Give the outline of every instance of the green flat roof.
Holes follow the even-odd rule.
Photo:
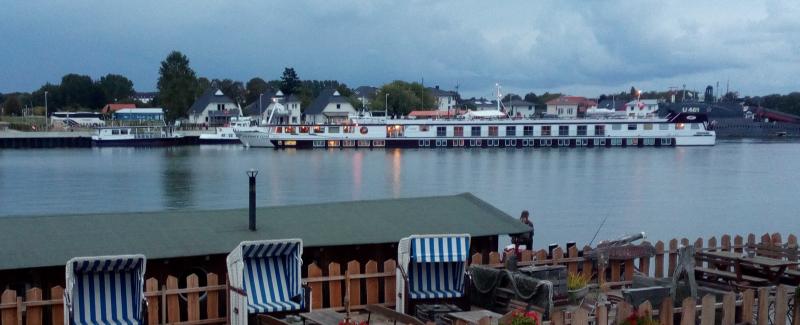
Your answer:
[[[507,214],[469,193],[456,195],[429,197],[373,200],[257,208],[257,231],[248,231],[248,209],[216,210],[184,210],[157,212],[0,217],[0,270],[64,265],[70,258],[80,256],[131,254],[141,253],[151,259],[218,254],[226,254],[243,240],[302,238],[306,247],[393,243],[411,234],[470,233],[472,237],[520,233],[529,229]]]

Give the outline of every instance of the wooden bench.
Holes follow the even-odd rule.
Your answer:
[[[418,325],[425,325],[425,323],[418,319],[409,315],[401,313],[383,306],[377,305],[368,305],[364,308],[368,313],[367,323],[370,323],[372,313],[374,313],[382,316],[393,322],[393,324],[397,324],[399,322],[403,324]]]
[[[700,275],[706,275],[714,277],[723,279],[729,282],[735,282],[740,281],[735,272],[727,271],[709,268],[699,267],[695,267],[695,272]],[[769,283],[767,279],[746,275],[742,275],[741,280],[746,282],[752,285],[765,285]]]

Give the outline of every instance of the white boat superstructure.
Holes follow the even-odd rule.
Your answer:
[[[200,135],[199,138],[202,143],[238,143],[240,142],[236,133],[239,132],[244,132],[255,131],[259,129],[257,121],[249,117],[232,117],[229,124],[226,126],[220,127],[216,127],[214,133],[205,133]]]

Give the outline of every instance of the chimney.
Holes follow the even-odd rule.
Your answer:
[[[256,213],[255,208],[256,194],[256,178],[258,171],[254,169],[251,169],[245,173],[249,176],[249,231],[256,231]]]

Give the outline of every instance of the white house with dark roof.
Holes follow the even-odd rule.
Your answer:
[[[305,111],[305,122],[314,124],[331,123],[346,121],[350,115],[358,113],[345,96],[341,96],[339,92],[333,89],[324,89],[315,99]]]
[[[268,119],[272,113],[272,119],[271,123],[282,124],[297,124],[301,123],[301,101],[298,96],[291,94],[287,97],[279,90],[274,93],[262,96],[260,102],[258,99],[246,107],[245,110],[251,116],[263,115],[263,119]]]
[[[213,87],[208,89],[193,103],[188,112],[188,123],[211,126],[218,126],[223,125],[229,122],[231,117],[237,116],[241,116],[241,112],[235,102],[218,89]]]
[[[432,96],[437,99],[435,103],[437,110],[444,111],[448,111],[456,108],[457,102],[457,93],[453,91],[440,90],[438,85],[433,88],[426,88],[425,91],[431,93]]]
[[[645,117],[658,111],[658,100],[654,99],[643,99],[639,100],[634,100],[629,102],[625,104],[625,110],[629,117]]]

